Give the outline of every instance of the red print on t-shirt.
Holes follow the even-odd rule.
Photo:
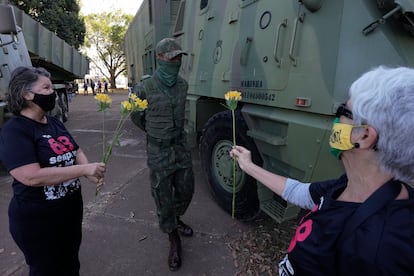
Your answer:
[[[297,243],[297,242],[301,242],[305,240],[309,236],[312,231],[312,227],[313,221],[310,219],[305,220],[307,216],[311,213],[318,211],[319,205],[316,205],[310,212],[308,215],[304,216],[301,221],[295,232],[295,234],[289,245],[288,252],[289,254],[294,249]]]
[[[70,142],[69,138],[65,136],[60,136],[57,138],[57,142],[54,138],[50,138],[48,141],[49,144],[52,150],[57,154],[62,154],[66,152],[72,151],[74,149],[74,145]]]

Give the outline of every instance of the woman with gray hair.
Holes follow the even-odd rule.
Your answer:
[[[349,100],[338,108],[335,118],[330,139],[331,153],[343,162],[345,173],[338,179],[312,183],[304,183],[266,171],[252,162],[250,151],[238,145],[231,150],[230,155],[237,160],[241,169],[265,185],[286,200],[303,208],[312,210],[300,222],[284,258],[279,264],[279,275],[412,275],[414,271],[414,189],[409,185],[414,183],[414,70],[406,67],[390,68],[380,66],[364,74],[350,86]]]
[[[105,163],[89,163],[86,156],[62,123],[54,117],[48,116],[47,112],[53,109],[55,104],[56,94],[53,89],[49,72],[42,68],[26,67],[18,67],[12,72],[8,92],[8,107],[14,115],[3,127],[0,134],[0,158],[3,164],[13,178],[13,196],[10,202],[8,211],[10,232],[14,240],[24,254],[26,261],[30,268],[30,275],[61,275],[74,276],[79,275],[80,265],[78,255],[82,236],[81,231],[83,212],[80,177],[85,175],[93,184],[102,185],[105,169]]]

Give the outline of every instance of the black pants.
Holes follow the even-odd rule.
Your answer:
[[[77,192],[62,199],[46,201],[34,201],[20,200],[13,197],[9,206],[9,217],[10,233],[18,246],[24,254],[26,261],[30,268],[30,276],[78,276],[80,265],[78,256],[82,235],[81,231],[83,214],[83,204],[81,192]]]

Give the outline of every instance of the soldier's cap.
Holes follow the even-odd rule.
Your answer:
[[[175,39],[171,38],[165,38],[163,39],[157,43],[156,48],[156,54],[160,54],[170,60],[181,54],[186,55],[187,55],[187,52],[182,50],[181,46],[177,43]]]

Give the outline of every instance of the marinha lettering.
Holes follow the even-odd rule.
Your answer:
[[[261,80],[242,80],[241,83],[241,87],[250,88],[262,88],[263,86],[263,81]]]

